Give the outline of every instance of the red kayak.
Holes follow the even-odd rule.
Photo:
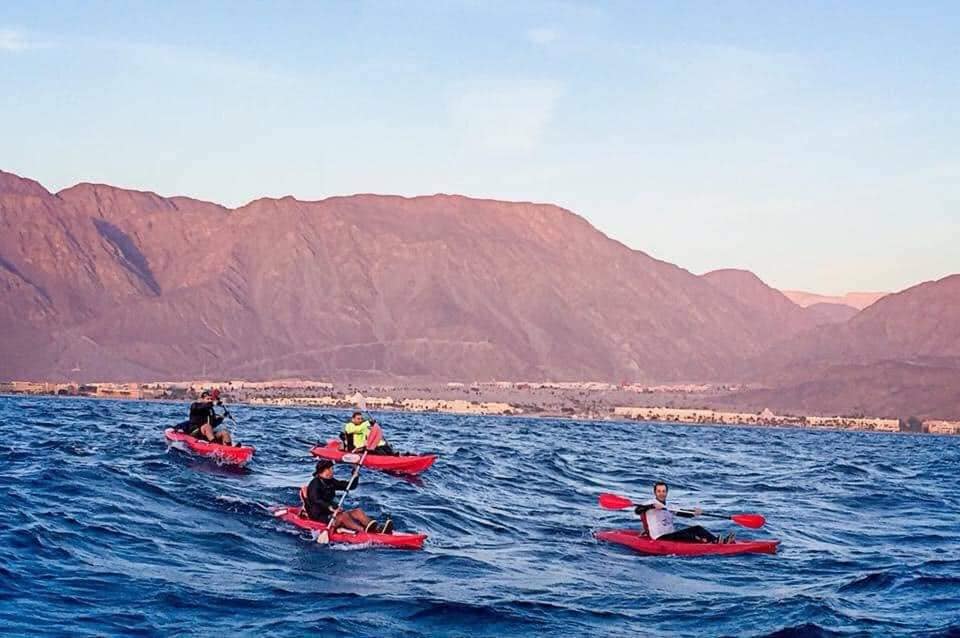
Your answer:
[[[340,530],[329,533],[330,543],[363,544],[369,544],[393,548],[408,549],[421,549],[426,538],[427,534],[404,533],[382,534]],[[327,529],[328,524],[301,517],[302,507],[279,507],[273,512],[274,516],[301,528],[319,532]]]
[[[164,432],[167,441],[184,443],[192,452],[205,457],[214,458],[224,463],[242,465],[250,461],[255,451],[255,447],[245,446],[235,447],[204,441],[168,427]]]
[[[435,461],[437,456],[432,454],[424,455],[395,456],[387,455],[376,455],[371,453],[367,455],[362,465],[367,468],[402,474],[418,474],[429,468]],[[338,440],[329,440],[326,446],[316,446],[311,451],[312,455],[338,462],[342,462],[344,456],[351,453],[343,451]]]
[[[607,530],[595,532],[595,537],[600,540],[627,546],[643,554],[654,555],[700,556],[711,555],[731,555],[753,553],[762,553],[771,554],[776,553],[779,540],[738,541],[724,544],[686,542],[672,541],[661,541],[652,539],[643,532],[635,530]]]

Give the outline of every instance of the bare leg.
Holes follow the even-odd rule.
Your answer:
[[[372,519],[371,519],[360,509],[354,509],[346,512],[346,514],[352,518],[354,522],[358,523],[360,525],[365,529]]]
[[[333,528],[336,529],[343,528],[358,532],[362,532],[365,530],[365,526],[355,521],[350,512],[345,511],[338,514],[333,521]]]
[[[224,430],[215,434],[220,442],[225,445],[232,445],[232,437],[228,431]]]
[[[200,428],[200,432],[203,439],[209,442],[216,440],[215,434],[212,427],[209,423],[204,423]]]

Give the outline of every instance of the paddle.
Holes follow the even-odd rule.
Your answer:
[[[236,429],[239,429],[239,424],[233,416],[227,407],[220,402],[219,405],[223,407],[224,413],[224,417],[229,419],[235,428],[234,433],[236,432]],[[240,445],[237,441],[232,443],[236,446]]]
[[[236,420],[227,408],[226,406],[222,406],[224,409],[224,416],[230,420],[233,423],[234,427],[239,427],[239,425]]]
[[[320,544],[328,544],[330,541],[329,536],[329,532],[333,527],[334,521],[341,510],[346,497],[359,473],[361,467],[370,449],[376,447],[381,436],[380,426],[374,425],[370,430],[365,443],[364,451],[357,461],[350,479],[347,483],[347,488],[343,493],[337,506],[333,512],[326,528],[318,534],[316,542]],[[347,460],[347,455],[344,455],[343,460]]]
[[[741,526],[752,528],[758,528],[763,527],[765,523],[765,519],[762,515],[756,514],[736,514],[732,515],[705,513],[701,512],[699,515],[712,518],[729,519]],[[633,507],[637,504],[624,497],[609,493],[602,493],[599,497],[599,503],[602,508],[614,510],[624,509],[629,507]],[[693,515],[694,511],[668,508],[672,512],[680,514],[689,514]]]

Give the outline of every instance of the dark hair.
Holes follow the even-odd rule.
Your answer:
[[[352,418],[357,416],[361,416],[362,418],[362,412],[358,411],[353,412],[351,419]]]
[[[320,459],[316,464],[315,468],[314,475],[317,475],[326,470],[333,467],[333,462],[327,459]]]
[[[670,490],[669,489],[667,485],[664,481],[659,481],[654,484],[653,488],[654,492],[656,492],[657,487],[661,485],[663,485],[668,492]]]

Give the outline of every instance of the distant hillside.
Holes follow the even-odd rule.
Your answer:
[[[191,199],[83,183],[53,195],[34,182],[4,172],[0,177],[0,239],[4,309],[23,318],[2,342],[4,377],[146,379],[203,375],[265,377],[301,375],[350,377],[391,376],[439,379],[562,379],[659,380],[724,378],[739,355],[760,353],[776,335],[769,318],[738,303],[705,280],[607,238],[575,214],[552,205],[501,202],[443,195],[413,198],[361,195],[306,203],[292,198],[258,200],[235,210]]]
[[[643,382],[747,381],[768,388],[738,399],[822,411],[916,414],[949,417],[956,385],[951,370],[960,369],[960,274],[893,294],[847,295],[844,302],[861,306],[883,296],[860,312],[844,304],[812,303],[804,308],[745,270],[718,270],[700,277],[608,238],[578,216],[554,205],[472,199],[454,195],[415,197],[360,195],[307,202],[292,198],[260,199],[235,210],[204,201],[83,183],[53,195],[35,181],[0,172],[0,379],[143,380],[202,377],[467,380],[591,380]]]
[[[808,315],[816,324],[841,323],[847,321],[857,314],[858,310],[852,306],[833,303],[815,303],[805,308]]]
[[[769,408],[778,413],[817,415],[862,415],[878,417],[901,418],[916,416],[922,419],[960,419],[960,367],[915,364],[893,361],[885,361],[864,365],[837,365],[771,389],[753,390],[721,398],[715,402],[719,405],[754,411]]]
[[[835,296],[792,290],[783,290],[783,294],[796,304],[805,307],[823,303],[828,304],[836,304],[848,306],[858,310],[864,309],[889,293],[885,292],[853,292],[840,296]]]

